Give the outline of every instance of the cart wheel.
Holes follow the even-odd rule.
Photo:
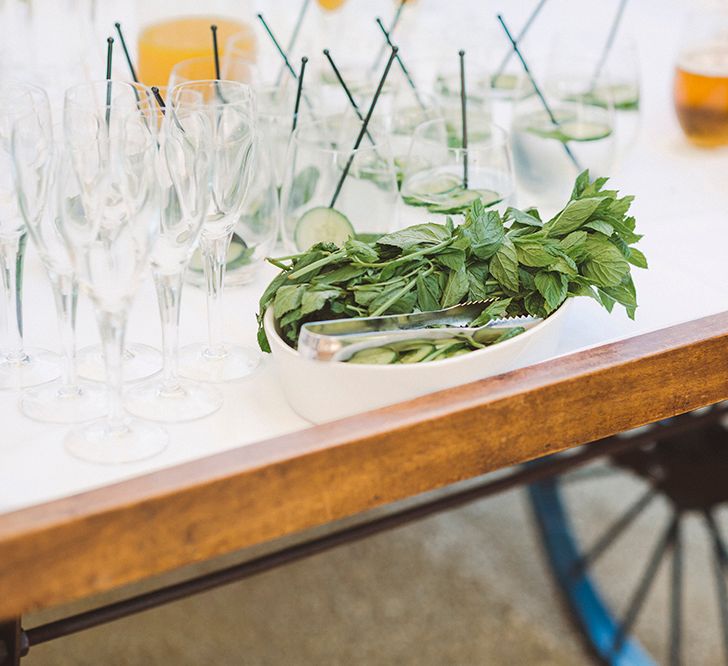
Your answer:
[[[711,635],[722,638],[724,660],[728,664],[728,592],[725,576],[728,571],[728,551],[717,520],[718,509],[728,501],[728,431],[719,421],[681,435],[665,436],[674,420],[652,426],[654,441],[599,462],[595,466],[541,481],[529,487],[529,496],[538,527],[538,532],[556,583],[570,610],[573,621],[600,662],[616,666],[654,666],[659,663],[677,666],[682,663],[684,620],[700,620],[702,632],[712,624]],[[691,520],[690,545],[696,540],[693,522],[701,524],[699,534],[709,558],[696,563],[692,566],[714,569],[709,585],[714,585],[718,608],[714,619],[701,606],[698,613],[686,613],[684,575],[691,573],[685,551],[688,541],[683,538],[687,520]],[[665,560],[670,560],[667,588],[667,602],[663,613],[666,630],[666,658],[661,660],[652,635],[650,642],[654,656],[643,647],[638,637],[637,621]],[[612,555],[620,569],[625,571],[631,563],[630,539],[649,540],[650,546],[646,561],[633,560],[640,574],[634,586],[620,599],[613,598],[618,591],[612,586],[608,603],[597,585],[603,561]],[[593,516],[585,518],[580,509],[586,494],[604,493],[604,505],[615,513],[595,527]],[[599,535],[586,540],[576,535],[587,531]],[[691,420],[693,415],[683,415],[678,420]],[[612,485],[597,486],[610,478]],[[617,484],[617,492],[605,491]],[[643,525],[649,515],[649,527]],[[635,496],[625,501],[622,496]]]

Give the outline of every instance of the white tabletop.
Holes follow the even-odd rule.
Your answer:
[[[609,315],[590,300],[579,299],[572,310],[558,351],[559,355],[722,311],[728,308],[728,264],[724,257],[728,243],[728,150],[702,151],[688,145],[679,131],[672,110],[670,82],[679,26],[677,2],[642,0],[629,6],[634,30],[639,30],[643,75],[642,129],[638,143],[612,180],[623,192],[637,195],[633,209],[640,232],[646,234],[641,246],[651,264],[648,271],[635,270],[639,307],[636,321],[629,321],[621,310]],[[269,357],[264,359],[258,371],[246,380],[221,386],[226,401],[219,413],[196,422],[169,426],[170,444],[162,454],[145,462],[115,466],[100,466],[80,461],[65,453],[62,443],[68,427],[38,424],[20,415],[17,394],[10,391],[0,392],[0,513],[52,500],[311,426],[288,407]],[[48,282],[31,247],[26,268],[24,305],[26,344],[58,349],[55,314]],[[255,346],[255,313],[258,296],[275,271],[267,266],[254,284],[226,291],[228,339]],[[140,292],[131,313],[128,340],[160,346],[160,333],[155,296],[149,280]],[[184,293],[181,334],[183,343],[204,339],[206,330],[204,292],[190,287]],[[79,346],[95,342],[99,339],[90,306],[84,299],[79,307]]]

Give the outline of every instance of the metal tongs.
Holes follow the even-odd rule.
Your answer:
[[[437,340],[456,336],[469,338],[480,344],[487,344],[518,328],[529,329],[541,322],[542,318],[527,316],[496,318],[479,327],[469,327],[470,322],[477,318],[490,301],[479,301],[466,303],[440,310],[404,315],[390,315],[374,317],[339,319],[303,324],[299,335],[298,352],[305,358],[326,361],[344,361],[362,349],[381,346],[404,340]]]

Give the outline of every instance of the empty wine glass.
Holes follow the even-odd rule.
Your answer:
[[[56,356],[49,351],[24,348],[22,317],[22,280],[27,231],[19,203],[12,151],[12,141],[13,129],[19,118],[35,116],[36,121],[25,125],[25,132],[33,134],[26,139],[34,146],[34,154],[23,156],[31,160],[44,153],[51,140],[51,117],[48,99],[43,90],[27,84],[1,83],[0,88],[0,275],[2,279],[2,307],[6,329],[0,355],[0,388],[18,388],[39,385],[58,377],[59,369]],[[42,215],[44,202],[33,196],[31,213],[35,216]],[[30,163],[23,167],[32,168]]]
[[[78,283],[66,248],[60,236],[58,218],[65,214],[73,214],[79,195],[77,180],[71,177],[70,163],[62,142],[57,139],[55,143],[38,128],[39,116],[33,113],[17,120],[13,135],[13,151],[21,209],[29,234],[37,250],[52,287],[59,325],[60,338],[64,354],[61,379],[26,390],[21,398],[21,410],[29,417],[39,421],[61,423],[76,423],[100,417],[106,412],[106,396],[103,387],[97,384],[78,381],[75,364],[76,338],[75,330]]]
[[[122,402],[122,354],[128,314],[132,300],[144,275],[159,227],[159,201],[157,176],[155,168],[157,151],[155,104],[149,90],[138,84],[104,81],[84,84],[67,90],[64,105],[65,138],[73,171],[81,189],[74,214],[60,216],[61,232],[81,284],[92,299],[104,348],[109,395],[109,409],[107,417],[73,429],[65,439],[66,450],[81,459],[102,463],[120,463],[148,458],[162,451],[167,443],[167,433],[162,427],[126,415]]]
[[[183,108],[166,114],[161,124],[159,171],[162,199],[158,239],[151,255],[151,262],[162,324],[164,366],[161,379],[153,379],[129,389],[125,396],[125,405],[132,414],[153,420],[174,422],[192,420],[209,415],[221,407],[223,400],[219,392],[209,386],[192,381],[180,379],[177,372],[180,300],[184,274],[199,239],[209,204],[210,192],[209,184],[211,163],[212,131],[209,117],[204,111]]]
[[[215,78],[216,74],[214,55],[209,55],[183,60],[176,64],[171,71],[167,87],[168,91],[180,84],[192,81],[210,80]],[[250,85],[254,83],[256,76],[254,64],[248,59],[231,55],[226,55],[219,58],[220,70],[220,79],[230,81],[236,81]]]
[[[214,382],[232,381],[247,376],[258,366],[260,356],[257,350],[223,342],[223,292],[227,255],[235,227],[244,205],[252,174],[254,146],[255,116],[254,94],[251,87],[239,82],[218,80],[188,82],[174,87],[170,95],[170,103],[175,110],[191,109],[204,111],[210,119],[212,130],[212,169],[210,181],[210,204],[202,230],[200,247],[202,252],[207,290],[208,322],[208,342],[184,347],[180,355],[180,374],[188,378]]]

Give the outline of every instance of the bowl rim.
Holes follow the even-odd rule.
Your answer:
[[[368,364],[356,364],[338,363],[337,365],[360,370],[364,368],[375,371],[411,371],[415,368],[431,367],[443,367],[473,359],[475,355],[482,356],[496,349],[503,350],[534,336],[548,324],[560,320],[571,307],[574,297],[570,297],[545,319],[523,333],[514,337],[487,348],[480,349],[456,357],[441,359],[422,364],[390,364],[386,365]],[[330,362],[304,358],[283,339],[278,332],[274,320],[273,308],[269,306],[266,310],[264,317],[264,328],[270,344],[272,354],[274,346],[282,352],[300,360],[326,364]]]

